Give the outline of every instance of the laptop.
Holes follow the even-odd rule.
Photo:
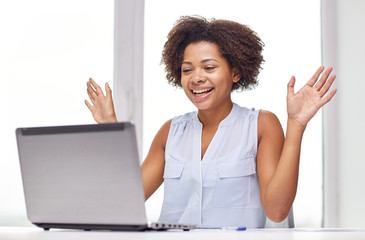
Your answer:
[[[93,230],[118,230],[135,231],[176,229],[189,230],[195,228],[194,225],[171,223],[151,223],[147,221],[145,210],[145,200],[140,168],[135,130],[135,126],[129,122],[120,122],[122,123],[42,127],[22,128],[16,129],[16,134],[26,207],[28,219],[35,225],[44,229],[57,228]]]

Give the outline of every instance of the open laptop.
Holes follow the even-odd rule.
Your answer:
[[[34,224],[46,230],[53,228],[82,229],[89,230],[130,230],[134,231],[149,230],[164,230],[170,228],[188,230],[193,229],[195,225],[188,225],[172,223],[149,223],[146,218],[144,196],[137,145],[135,130],[135,126],[128,121],[123,123],[63,126],[23,128],[16,129],[16,133],[22,178],[28,219]]]

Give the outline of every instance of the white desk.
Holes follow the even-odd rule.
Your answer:
[[[193,230],[188,232],[178,231],[156,232],[123,232],[95,231],[87,232],[79,230],[57,230],[45,231],[42,229],[34,227],[0,227],[0,240],[85,240],[92,240],[96,239],[101,240],[160,240],[231,240],[277,240],[328,240],[365,240],[365,229],[278,229],[267,229],[238,231],[210,230]]]

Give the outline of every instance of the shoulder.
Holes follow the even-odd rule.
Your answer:
[[[173,119],[169,119],[171,120],[166,121],[159,130],[156,135],[155,140],[157,142],[164,148],[166,144],[167,139],[169,132],[171,124],[171,123]]]
[[[248,117],[246,116],[253,117],[258,116],[258,115],[260,111],[261,110],[257,110],[254,108],[249,108],[241,106],[235,103],[234,104],[234,112],[235,110],[238,114],[238,116],[243,117]]]
[[[260,110],[258,116],[259,125],[261,121],[261,124],[269,123],[279,121],[276,115],[273,113],[269,111],[265,110]]]
[[[190,112],[188,113],[174,117],[171,121],[172,126],[173,125],[177,124],[186,123],[193,121],[195,118],[196,120],[197,112]]]
[[[156,135],[155,139],[160,144],[158,145],[163,146],[164,149],[170,132],[170,129],[174,129],[177,128],[182,125],[186,125],[196,118],[196,112],[191,112],[178,116],[177,116],[172,119],[170,119],[164,123]]]
[[[282,127],[278,118],[275,114],[269,111],[264,110],[260,110],[258,116],[258,138],[260,139],[265,136],[273,134],[277,134],[282,135],[283,132]]]
[[[170,119],[164,123],[159,131],[159,134],[161,131],[161,134],[166,135],[167,138],[170,128],[174,125],[180,125],[178,124],[189,122],[193,120],[196,116],[196,112],[191,112],[181,115],[173,117],[175,118]]]

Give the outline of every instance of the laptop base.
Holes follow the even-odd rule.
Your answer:
[[[113,225],[91,224],[72,224],[52,223],[32,223],[36,226],[42,228],[46,231],[50,230],[51,228],[64,229],[74,229],[87,231],[96,230],[119,231],[165,231],[171,229],[179,229],[184,231],[188,231],[195,228],[195,226],[178,224],[178,225],[165,224],[157,223],[137,225]]]

